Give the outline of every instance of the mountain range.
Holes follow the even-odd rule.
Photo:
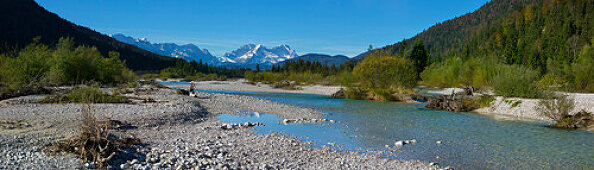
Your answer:
[[[260,44],[250,44],[244,45],[233,51],[225,53],[223,56],[217,57],[211,54],[208,50],[199,48],[199,47],[193,44],[179,45],[172,43],[152,43],[145,38],[135,38],[118,33],[110,36],[121,42],[133,45],[157,54],[183,59],[189,61],[200,61],[210,64],[208,65],[222,66],[236,68],[255,68],[257,64],[262,68],[268,68],[275,64],[290,60],[296,60],[315,61],[328,64],[329,65],[339,65],[349,59],[348,57],[341,55],[332,56],[324,54],[308,54],[301,56],[298,55],[296,51],[290,48],[290,46],[285,44],[270,48],[268,48]]]
[[[172,43],[152,43],[145,38],[135,38],[118,33],[110,36],[121,42],[133,45],[151,52],[162,55],[177,58],[183,59],[187,61],[202,61],[211,64],[219,63],[219,59],[211,54],[207,49],[201,49],[197,46],[193,44],[179,45]]]
[[[299,55],[287,45],[282,45],[275,47],[269,49],[264,46],[260,44],[257,45],[253,44],[249,44],[242,46],[238,49],[231,52],[225,53],[222,57],[223,61],[236,64],[255,64],[270,65],[290,59],[294,58]]]

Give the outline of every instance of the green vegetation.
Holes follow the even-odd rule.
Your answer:
[[[473,99],[475,104],[476,103],[479,107],[477,108],[483,107],[487,107],[491,106],[496,99],[495,98],[495,97],[487,95],[483,95],[478,97],[474,99]]]
[[[420,74],[423,81],[423,84],[431,86],[443,88],[448,87],[472,87],[482,89],[486,89],[492,81],[492,79],[496,73],[497,67],[494,62],[487,59],[472,59],[464,60],[459,57],[451,57],[442,62],[433,63]]]
[[[422,71],[423,58],[414,57],[423,52],[416,47],[422,42],[428,47],[427,51],[430,55],[426,61],[429,66],[421,74],[423,84],[438,87],[472,87],[489,90],[494,90],[498,95],[534,98],[539,96],[536,88],[577,92],[594,92],[594,81],[590,78],[594,73],[594,51],[591,46],[594,42],[594,21],[594,13],[588,11],[594,10],[594,1],[586,0],[569,0],[565,1],[553,0],[525,1],[521,0],[495,0],[489,2],[477,11],[436,25],[414,37],[395,44],[371,51],[366,57],[392,55],[406,56],[414,61],[418,69]],[[417,42],[413,48],[408,47],[406,42]]]
[[[154,78],[158,77],[163,78],[182,78],[192,80],[204,81],[209,80],[225,80],[229,77],[240,77],[244,75],[245,69],[229,69],[222,67],[214,67],[200,61],[199,63],[194,61],[190,62],[186,62],[179,60],[174,67],[171,67],[161,70],[159,75],[152,76]]]
[[[356,66],[354,68],[351,75],[354,80],[346,81],[344,85],[348,87],[346,92],[349,98],[360,99],[370,99],[382,101],[404,101],[405,96],[412,93],[410,89],[416,85],[418,79],[415,64],[406,58],[394,56],[377,56],[375,57],[368,57]]]
[[[423,80],[423,84],[436,87],[472,87],[484,90],[492,90],[498,95],[506,97],[516,97],[535,98],[540,96],[539,91],[535,82],[538,81],[539,75],[537,71],[518,65],[509,65],[496,62],[486,58],[472,58],[464,60],[460,57],[451,57],[442,62],[434,63],[425,69],[421,75]]]
[[[411,88],[415,86],[417,82],[416,73],[416,69],[413,63],[406,58],[387,56],[381,56],[379,57],[369,57],[355,67],[353,71],[353,76],[358,79],[358,83],[360,83],[362,88],[374,89],[378,88],[382,89],[403,88]]]
[[[152,53],[141,49],[135,46],[120,42],[108,36],[83,26],[76,25],[43,8],[34,0],[21,0],[17,1],[2,1],[0,8],[3,14],[0,17],[2,24],[0,28],[0,53],[9,53],[16,49],[21,49],[32,43],[35,37],[41,36],[43,38],[36,44],[44,44],[51,47],[59,43],[61,37],[72,37],[74,41],[75,46],[80,46],[85,45],[89,47],[94,47],[104,56],[110,56],[109,51],[117,51],[120,55],[120,59],[126,63],[126,67],[136,71],[155,71],[174,66],[176,61],[181,59],[172,58]]]
[[[496,94],[506,97],[515,97],[532,98],[536,98],[540,97],[540,92],[537,88],[534,82],[538,80],[538,75],[536,71],[517,65],[503,65],[499,67],[498,72],[493,78],[492,88]]]
[[[328,66],[319,62],[315,62],[300,60],[296,61],[288,61],[280,65],[274,65],[271,70],[258,72],[248,71],[245,72],[244,76],[248,81],[255,82],[260,82],[269,84],[273,84],[285,81],[293,81],[305,84],[333,84],[335,85],[342,84],[344,80],[349,78],[353,65],[342,65],[338,67],[334,65]]]
[[[87,82],[97,82],[105,84],[117,84],[126,82],[134,79],[134,73],[125,67],[124,63],[119,60],[119,54],[115,52],[110,52],[108,57],[103,57],[96,48],[83,46],[74,47],[72,38],[62,38],[54,49],[39,43],[39,39],[22,49],[18,52],[11,56],[2,57],[0,76],[0,81],[11,89],[18,89],[60,85],[69,85]]]
[[[505,100],[503,101],[507,104],[510,104],[512,108],[515,107],[519,106],[522,102],[522,100]]]
[[[417,75],[420,76],[420,74],[428,64],[428,60],[429,56],[424,44],[422,41],[417,41],[414,46],[409,57],[409,58],[413,61],[416,68]],[[402,54],[399,56],[405,56],[405,51],[403,50],[399,53]]]

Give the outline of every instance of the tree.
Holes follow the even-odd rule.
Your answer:
[[[260,72],[260,67],[258,63],[256,66],[256,72]]]
[[[399,55],[402,57],[407,57],[405,56],[406,54],[407,43],[405,39],[403,39],[401,43],[399,51]]]
[[[373,46],[370,44],[367,50],[369,52],[373,50]]]
[[[428,54],[425,47],[424,43],[420,40],[416,42],[414,46],[411,54],[409,57],[412,61],[414,64],[416,68],[417,76],[421,75],[420,74],[424,69],[427,66]]]

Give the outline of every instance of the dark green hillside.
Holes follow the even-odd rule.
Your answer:
[[[409,58],[416,62],[419,71],[425,72],[419,75],[427,86],[450,87],[470,86],[486,88],[502,87],[494,85],[506,79],[497,79],[495,75],[502,75],[505,70],[523,70],[527,73],[531,73],[529,81],[534,83],[525,86],[537,86],[541,88],[555,88],[561,90],[584,92],[594,92],[594,81],[584,77],[592,77],[594,71],[591,67],[594,63],[594,48],[591,47],[594,42],[594,1],[590,0],[492,0],[476,11],[435,25],[413,37],[392,45],[373,50],[367,55],[350,60],[350,62],[360,62],[363,58],[371,56],[397,56]],[[423,49],[414,45],[422,41],[428,53],[428,59],[418,58],[417,49]],[[514,64],[521,68],[510,67]],[[509,85],[516,84],[510,81]],[[488,66],[498,66],[493,68]]]
[[[0,53],[22,48],[33,41],[33,38],[40,36],[42,44],[52,45],[56,44],[61,37],[70,37],[74,39],[76,45],[80,45],[95,46],[104,56],[108,56],[108,51],[115,51],[120,53],[121,59],[126,61],[126,66],[136,71],[145,70],[159,70],[170,66],[174,66],[176,59],[168,57],[157,55],[130,45],[119,42],[112,38],[85,27],[79,26],[61,18],[57,15],[46,10],[40,6],[33,0],[0,0]]]
[[[588,0],[492,0],[476,11],[435,25],[412,38],[405,40],[409,45],[407,52],[412,49],[410,45],[419,40],[424,42],[430,54],[436,58],[453,54],[460,56],[492,56],[509,64],[523,64],[546,71],[545,65],[548,59],[559,62],[571,62],[586,44],[589,44],[594,34],[594,1]],[[404,43],[400,42],[373,51],[371,55],[397,55]],[[352,61],[361,61],[361,57]]]

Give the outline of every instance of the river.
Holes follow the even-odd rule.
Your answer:
[[[253,122],[262,122],[267,126],[254,128],[259,133],[280,132],[312,141],[317,145],[324,145],[330,143],[335,143],[350,149],[386,150],[385,145],[394,146],[394,141],[415,139],[419,142],[400,147],[396,152],[397,158],[407,160],[419,160],[425,162],[438,162],[441,167],[449,166],[458,169],[594,169],[594,133],[583,131],[572,131],[546,128],[547,122],[537,121],[530,121],[500,118],[470,113],[458,113],[425,109],[423,103],[416,104],[335,99],[320,95],[250,92],[199,90],[203,92],[236,94],[250,96],[297,106],[311,108],[329,114],[326,118],[338,121],[339,123],[285,124],[279,124],[280,119],[274,114],[247,112],[241,115],[221,115],[217,117],[223,121],[234,123]]]

